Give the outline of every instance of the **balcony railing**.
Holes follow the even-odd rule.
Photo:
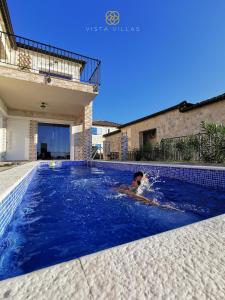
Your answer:
[[[100,85],[100,60],[92,58],[72,52],[68,51],[49,45],[28,39],[15,35],[13,35],[0,31],[0,64],[8,64],[20,70],[61,78],[67,80],[77,81],[90,84],[97,87]]]

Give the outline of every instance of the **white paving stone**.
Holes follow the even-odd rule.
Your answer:
[[[221,238],[213,228],[208,226],[221,220],[221,217],[194,224],[118,247],[97,254],[84,257],[81,260],[85,273],[95,299],[225,299],[225,257],[224,253],[225,245],[225,239]]]
[[[4,193],[10,188],[14,185],[15,185],[17,181],[21,179],[21,178],[35,166],[39,163],[37,162],[29,162],[24,164],[7,170],[0,172],[0,196]]]
[[[55,299],[64,300],[77,299],[82,300],[91,299],[90,291],[86,280],[79,260],[73,260],[73,261],[56,265],[52,267],[33,272],[26,275],[21,276],[6,280],[0,282],[0,299],[31,300],[51,300]]]

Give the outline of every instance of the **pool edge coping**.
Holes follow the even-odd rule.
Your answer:
[[[109,163],[122,164],[141,165],[150,166],[163,167],[182,168],[193,169],[214,170],[218,170],[225,171],[225,166],[217,166],[199,165],[188,165],[184,164],[168,163],[159,163],[138,161],[116,161],[98,160],[87,161],[89,162],[94,162]]]
[[[28,170],[22,175],[11,185],[5,190],[1,193],[0,194],[0,203],[17,187],[33,170],[38,167],[39,163],[33,163],[35,164],[31,165],[29,170]],[[17,170],[15,169],[20,168],[23,166],[17,166],[11,169],[9,170]],[[7,170],[3,171],[1,172],[3,173],[9,171]],[[27,164],[22,165],[24,166]],[[30,163],[29,161],[28,163]]]

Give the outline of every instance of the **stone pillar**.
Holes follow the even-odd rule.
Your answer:
[[[74,146],[74,160],[82,160],[83,158],[83,126],[82,124],[80,125],[74,125],[72,131]]]
[[[6,136],[7,132],[6,125],[7,121],[6,117],[0,114],[0,161],[4,161],[5,160],[6,152]]]
[[[29,160],[31,161],[33,161],[37,160],[37,138],[38,140],[37,133],[37,121],[31,120],[30,121],[29,138]]]
[[[125,160],[127,159],[128,145],[128,137],[126,133],[122,133],[121,138],[121,160]]]
[[[103,159],[105,160],[109,160],[110,150],[110,141],[103,141]]]
[[[92,124],[92,101],[89,105],[85,106],[84,110],[83,123],[83,159],[85,160],[89,160],[91,159],[92,151],[92,134],[91,130]]]

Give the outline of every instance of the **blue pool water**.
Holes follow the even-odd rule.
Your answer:
[[[0,243],[0,279],[6,278],[26,273],[101,250],[162,232],[195,222],[224,213],[225,213],[225,201],[224,190],[217,190],[166,178],[150,178],[154,183],[152,192],[148,192],[146,196],[157,199],[162,204],[170,204],[184,212],[163,209],[142,204],[128,197],[117,192],[117,188],[122,184],[130,184],[132,177],[132,173],[109,169],[91,168],[83,166],[64,166],[66,167],[52,169],[45,167],[38,169],[27,191],[21,204],[17,210]]]

